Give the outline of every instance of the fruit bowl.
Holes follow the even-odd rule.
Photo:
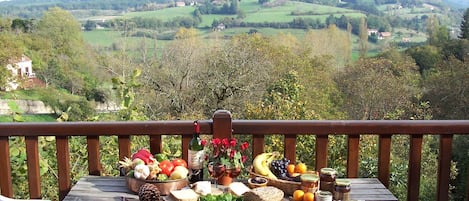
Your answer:
[[[159,190],[162,196],[163,195],[169,195],[171,190],[179,190],[187,186],[188,186],[189,182],[188,178],[173,180],[162,181],[154,180],[142,180],[127,176],[126,178],[126,182],[129,189],[131,191],[135,193],[138,193],[140,186],[141,186],[146,183],[150,183],[156,186]]]
[[[260,177],[251,177],[253,178],[249,178],[247,182],[248,182],[248,186],[251,188],[255,188],[260,187],[267,186],[268,181],[267,180],[266,178]]]

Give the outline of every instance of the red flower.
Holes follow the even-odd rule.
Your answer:
[[[248,156],[243,155],[241,158],[242,163],[244,163],[246,161],[247,157]]]
[[[233,137],[230,141],[230,145],[231,147],[235,147],[236,145],[236,139],[234,138]]]
[[[215,138],[213,139],[212,140],[212,144],[216,146],[221,144],[221,140],[219,138]]]
[[[207,142],[205,141],[207,140],[203,139],[201,141],[201,145],[204,146],[205,146]]]
[[[236,154],[236,150],[231,150],[230,153],[230,158],[233,158],[235,155]]]
[[[227,147],[228,147],[229,143],[228,139],[227,138],[223,138],[222,141],[222,146]]]
[[[241,150],[243,151],[249,147],[249,144],[246,142],[245,142],[241,144]]]

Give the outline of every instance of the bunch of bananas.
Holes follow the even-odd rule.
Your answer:
[[[270,165],[274,159],[280,156],[279,152],[269,152],[267,153],[262,153],[258,155],[254,158],[253,163],[254,172],[258,174],[266,177],[272,179],[277,179],[277,176],[274,175],[270,169]]]

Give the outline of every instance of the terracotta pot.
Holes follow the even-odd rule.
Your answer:
[[[228,186],[233,182],[233,178],[228,174],[224,174],[224,175],[220,177],[217,179],[217,183],[224,186]]]

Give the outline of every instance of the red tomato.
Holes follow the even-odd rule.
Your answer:
[[[162,173],[165,174],[169,177],[171,174],[175,166],[173,165],[171,161],[167,160],[164,160],[159,163],[159,168],[160,168]]]
[[[187,168],[187,162],[184,160],[180,158],[176,158],[172,160],[172,165],[173,163],[174,167],[178,166],[182,166],[186,168]]]

